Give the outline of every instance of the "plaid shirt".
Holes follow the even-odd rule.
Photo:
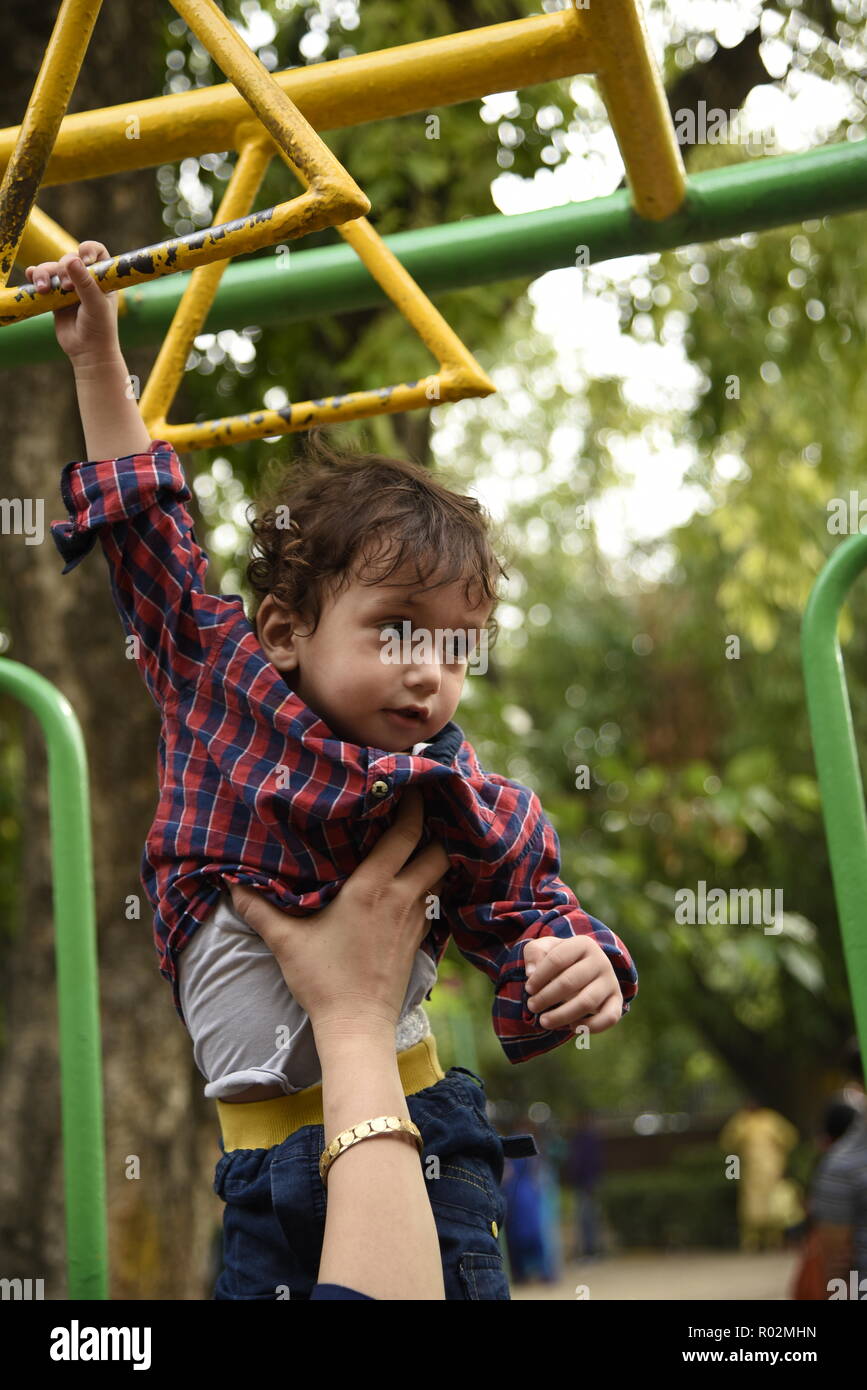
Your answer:
[[[52,536],[70,572],[100,539],[109,569],[113,594],[139,668],[162,717],[158,759],[160,796],[142,860],[142,881],[155,913],[154,930],[161,972],[171,984],[175,1006],[183,1020],[177,980],[177,955],[216,906],[227,883],[253,884],[275,904],[301,917],[325,906],[391,823],[404,786],[418,784],[425,801],[425,837],[441,840],[453,864],[441,893],[441,918],[433,921],[424,947],[438,963],[451,935],[464,956],[494,982],[493,1027],[506,1055],[513,1064],[546,1052],[574,1038],[574,1029],[545,1030],[526,1006],[523,945],[536,937],[590,934],[608,956],[621,988],[624,1013],[637,991],[637,973],[627,950],[613,932],[583,911],[571,890],[560,880],[558,839],[535,794],[509,779],[486,773],[456,724],[448,723],[422,755],[397,754],[341,741],[292,691],[266,657],[238,596],[213,596],[204,590],[207,562],[184,504],[192,497],[172,445],[158,439],[147,452],[111,460],[68,463],[60,487],[71,520],[52,524]]]

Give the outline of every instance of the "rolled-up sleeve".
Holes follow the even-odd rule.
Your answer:
[[[154,441],[147,452],[109,460],[68,463],[61,476],[61,492],[69,520],[51,523],[52,538],[66,563],[63,573],[71,572],[100,540],[108,564],[113,595],[127,636],[135,639],[128,653],[137,661],[150,692],[159,705],[171,693],[197,680],[207,659],[206,651],[225,618],[237,616],[241,599],[208,595],[203,587],[209,559],[195,539],[192,519],[185,505],[192,497],[176,453],[166,441]]]
[[[541,937],[591,935],[610,960],[622,994],[621,1018],[638,992],[638,974],[627,948],[609,928],[585,912],[570,888],[559,877],[559,845],[555,831],[534,795],[532,800],[538,821],[522,857],[509,867],[507,880],[501,871],[494,879],[480,879],[473,889],[473,900],[455,909],[449,920],[457,947],[465,957],[490,976],[496,989],[491,1013],[494,1030],[510,1063],[519,1063],[552,1050],[575,1038],[575,1028],[547,1029],[527,1007],[527,988],[524,948],[528,941]]]

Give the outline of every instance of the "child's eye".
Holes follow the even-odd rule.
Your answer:
[[[403,635],[403,624],[401,620],[390,620],[385,622],[381,622],[377,625],[382,635],[395,635],[400,639]]]
[[[444,643],[444,661],[451,665],[464,665],[472,657],[476,644],[472,634],[465,631],[453,631],[448,639]]]

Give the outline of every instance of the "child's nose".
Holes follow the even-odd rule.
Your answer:
[[[405,682],[408,688],[418,692],[435,693],[440,687],[442,675],[440,660],[435,656],[428,660],[414,661],[406,668],[405,677]]]

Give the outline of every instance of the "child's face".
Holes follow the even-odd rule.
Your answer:
[[[335,735],[347,741],[392,752],[408,751],[418,742],[429,740],[450,720],[458,705],[468,661],[456,659],[467,651],[473,662],[473,641],[478,648],[493,605],[486,598],[473,607],[467,599],[464,580],[433,588],[437,575],[422,588],[411,567],[397,572],[389,583],[367,585],[355,576],[342,590],[325,598],[315,632],[299,618],[296,624],[271,595],[263,601],[257,615],[257,630],[265,653],[304,702],[323,719]],[[448,639],[437,641],[437,633],[465,633],[464,653],[458,639],[450,651]],[[412,632],[412,641],[402,644],[400,638]]]

